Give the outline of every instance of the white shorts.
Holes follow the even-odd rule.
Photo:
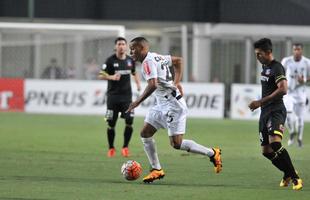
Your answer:
[[[294,110],[294,106],[295,102],[294,98],[290,95],[286,95],[283,97],[283,101],[285,105],[287,112],[288,113],[292,113]]]
[[[168,135],[171,136],[183,134],[185,134],[186,126],[187,107],[184,98],[182,98],[178,100],[176,98],[172,97],[164,104],[160,104],[156,105],[150,109],[147,115],[146,114],[145,122],[151,124],[154,128],[158,129],[163,128],[168,129]]]
[[[285,95],[283,99],[287,112],[288,113],[294,113],[297,117],[302,118],[304,117],[304,115],[306,108],[305,103],[299,102],[291,95]]]

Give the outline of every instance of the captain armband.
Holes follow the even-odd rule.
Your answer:
[[[100,76],[108,76],[109,74],[105,71],[101,70],[99,73]]]
[[[280,80],[282,79],[286,79],[286,76],[284,75],[279,75],[281,76],[277,76],[275,81],[276,83]]]

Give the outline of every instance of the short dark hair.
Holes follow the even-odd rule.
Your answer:
[[[254,43],[254,48],[256,49],[260,49],[265,52],[270,51],[272,52],[272,43],[270,39],[268,38],[263,38],[259,40]]]
[[[293,47],[296,46],[297,47],[301,47],[301,50],[303,48],[303,44],[301,43],[295,43],[294,42]]]
[[[142,37],[137,37],[133,39],[132,38],[131,42],[142,43],[148,43],[148,40],[146,38]]]
[[[126,44],[127,42],[127,40],[123,37],[117,37],[114,42],[116,45],[118,41],[125,41]]]

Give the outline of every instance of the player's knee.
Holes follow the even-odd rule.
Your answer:
[[[268,159],[271,160],[274,158],[274,152],[270,153],[272,152],[262,152],[262,155]]]
[[[173,144],[173,148],[179,150],[181,146],[180,144]]]
[[[279,142],[272,142],[270,145],[274,152],[278,153],[282,153],[281,152],[283,149],[283,147],[281,143]]]
[[[302,117],[298,117],[297,119],[298,123],[299,126],[303,126],[304,122],[304,119]]]
[[[116,122],[117,121],[112,120],[108,120],[107,123],[108,123],[108,127],[113,128],[114,129]]]
[[[130,127],[133,123],[133,117],[129,117],[125,119],[126,126],[130,125]]]
[[[132,127],[133,129],[132,124],[126,124],[126,126],[125,124],[126,128],[131,128],[132,130]]]
[[[173,148],[176,149],[180,149],[181,147],[181,143],[175,142],[176,141],[171,141],[171,143],[170,143]]]
[[[140,135],[142,138],[146,138],[153,137],[151,136],[153,135],[148,132],[144,130],[143,129],[140,133]]]
[[[114,126],[108,126],[109,131],[110,130],[114,130]]]

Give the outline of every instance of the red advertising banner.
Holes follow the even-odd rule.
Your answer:
[[[0,78],[0,112],[7,111],[24,111],[24,80],[22,79],[4,78]]]

